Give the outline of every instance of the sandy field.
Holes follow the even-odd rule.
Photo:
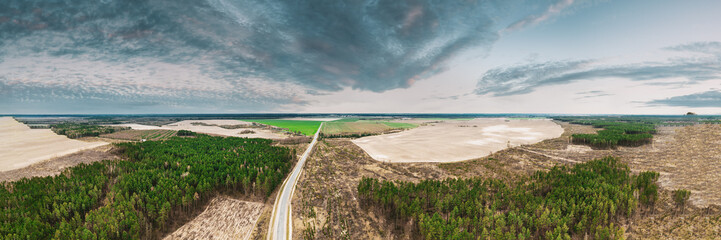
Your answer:
[[[64,169],[75,166],[82,163],[86,164],[90,164],[94,162],[105,160],[114,160],[119,158],[119,157],[111,153],[112,145],[105,145],[96,148],[85,150],[59,157],[36,163],[26,167],[2,172],[0,172],[0,182],[11,181],[16,181],[25,178],[55,176],[61,173]]]
[[[165,240],[178,239],[248,239],[250,236],[263,209],[264,204],[260,203],[243,201],[234,199],[224,196],[219,196],[212,200],[204,211],[195,218],[181,227],[171,234],[164,238]]]
[[[251,127],[253,123],[237,120],[186,120],[165,125],[160,127],[140,124],[125,124],[111,125],[114,126],[130,127],[134,130],[158,130],[162,129],[169,130],[187,130],[195,132],[202,133],[238,137],[256,138],[277,139],[283,139],[288,137],[288,135],[277,133],[269,129]],[[219,126],[227,126],[240,125],[249,126],[246,128],[227,129]],[[255,133],[241,134],[240,133],[245,130],[249,130]],[[191,123],[204,123],[205,125],[195,125]]]
[[[423,126],[398,133],[388,134],[360,138],[352,141],[377,160],[387,162],[454,162],[483,157],[511,146],[536,143],[546,139],[559,137],[563,133],[563,129],[557,124],[547,119],[524,119],[481,118],[470,120],[448,120]]]
[[[65,136],[56,134],[49,129],[32,129],[10,117],[0,117],[0,171],[5,171],[22,168],[32,164],[53,158],[62,156],[108,144],[107,142],[87,142],[69,139]]]

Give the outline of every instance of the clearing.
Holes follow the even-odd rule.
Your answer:
[[[323,121],[311,120],[295,120],[273,119],[250,119],[246,120],[241,120],[247,122],[253,122],[268,125],[275,126],[280,128],[287,129],[292,132],[299,132],[307,136],[313,136],[318,129],[320,125]]]
[[[430,123],[423,123],[420,127],[397,133],[366,137],[352,141],[377,160],[387,162],[454,162],[483,157],[511,146],[536,143],[549,138],[555,138],[563,134],[563,129],[557,124],[547,119],[526,119],[522,120],[516,119],[512,120],[500,118],[481,118],[467,121],[455,120],[448,120]]]
[[[5,171],[22,168],[38,162],[92,148],[109,144],[106,142],[88,142],[70,139],[65,136],[56,134],[49,129],[30,129],[28,126],[17,121],[11,117],[0,117],[0,171]]]
[[[250,202],[238,200],[225,196],[219,196],[212,199],[204,211],[192,220],[164,238],[165,240],[178,239],[249,239],[249,238],[264,207],[263,203]]]

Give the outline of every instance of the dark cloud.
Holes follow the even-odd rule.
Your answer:
[[[717,91],[709,91],[680,96],[676,96],[664,99],[659,99],[647,102],[647,105],[654,106],[663,105],[668,106],[691,107],[710,107],[721,108],[721,91],[715,90]]]
[[[642,81],[680,77],[687,78],[689,85],[701,81],[721,78],[721,43],[713,42],[709,43],[698,43],[667,48],[667,50],[702,53],[707,57],[671,58],[664,62],[645,62],[634,64],[610,66],[602,64],[597,60],[558,61],[554,62],[536,63],[507,67],[496,68],[488,70],[477,83],[475,93],[481,95],[490,93],[496,96],[504,96],[530,93],[538,87],[570,83],[575,81],[611,78],[624,78],[636,81]]]
[[[365,90],[378,91],[407,87],[416,81],[441,71],[445,60],[467,47],[486,46],[498,39],[496,21],[514,5],[523,6],[522,1],[497,0],[453,2],[443,1],[397,1],[393,0],[341,1],[163,0],[134,1],[126,0],[91,1],[81,0],[54,1],[46,0],[3,0],[0,4],[0,58],[37,54],[46,54],[58,57],[143,64],[147,61],[159,61],[167,63],[192,63],[200,67],[207,76],[235,81],[239,78],[253,77],[274,81],[292,82],[320,90],[339,90],[345,87]]]

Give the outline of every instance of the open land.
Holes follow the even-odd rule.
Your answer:
[[[326,135],[341,134],[378,134],[397,129],[408,129],[417,127],[417,124],[397,122],[367,120],[356,120],[354,121],[338,121],[326,122],[323,126],[322,133]]]
[[[255,138],[278,139],[288,138],[288,135],[272,129],[256,126],[249,122],[236,120],[185,120],[161,126],[154,126],[138,124],[123,124],[113,125],[111,126],[130,127],[134,130],[185,130],[214,135],[240,137]]]
[[[164,238],[165,240],[178,239],[249,239],[249,238],[264,207],[263,203],[250,202],[238,200],[225,196],[218,196],[210,201],[206,209],[192,220]]]
[[[242,120],[242,121],[259,123],[262,124],[269,125],[285,129],[292,132],[299,132],[304,135],[309,136],[313,136],[323,121],[313,120],[298,120],[276,119],[251,119],[247,120]]]
[[[718,189],[721,170],[719,159],[721,148],[721,125],[694,125],[682,127],[659,127],[652,144],[639,147],[619,147],[615,149],[593,149],[584,145],[570,144],[570,135],[578,133],[594,133],[600,129],[589,126],[557,122],[564,130],[563,135],[533,144],[526,144],[504,149],[487,156],[466,161],[443,163],[390,163],[376,161],[362,149],[347,139],[324,139],[306,164],[293,200],[294,238],[334,239],[339,238],[362,239],[407,239],[408,226],[399,228],[381,216],[360,206],[357,197],[357,183],[363,177],[371,177],[383,180],[398,180],[416,182],[425,179],[464,178],[479,177],[514,181],[522,179],[539,170],[543,171],[557,165],[570,165],[608,156],[619,157],[634,172],[653,170],[659,172],[659,198],[652,207],[640,211],[628,218],[620,220],[627,239],[721,239],[721,194]],[[692,191],[689,207],[681,208],[674,202],[672,191],[681,187]]]
[[[36,163],[53,158],[62,156],[108,144],[105,142],[88,142],[70,139],[65,136],[56,134],[49,129],[32,129],[10,117],[0,117],[0,171],[5,171],[22,168],[30,165]]]
[[[5,182],[16,181],[23,178],[54,176],[60,174],[65,169],[77,165],[81,163],[88,164],[99,161],[106,160],[111,160],[118,159],[118,156],[112,153],[112,145],[104,145],[98,147],[50,159],[33,164],[29,166],[4,172],[0,172],[0,182]]]
[[[561,127],[549,120],[510,120],[499,118],[483,118],[466,121],[450,120],[437,122],[430,124],[424,124],[417,128],[397,133],[366,137],[352,140],[376,160],[390,162],[445,162],[460,161],[482,157],[511,146],[535,143],[548,138],[554,138],[560,136],[563,131]]]

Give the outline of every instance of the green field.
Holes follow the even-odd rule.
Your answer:
[[[271,119],[241,119],[241,121],[261,123],[262,124],[270,125],[282,128],[287,129],[292,132],[299,132],[305,135],[310,136],[314,135],[318,129],[322,121],[293,120]]]
[[[418,126],[418,125],[410,123],[391,122],[378,122],[393,128],[400,128],[405,129],[414,128]]]

